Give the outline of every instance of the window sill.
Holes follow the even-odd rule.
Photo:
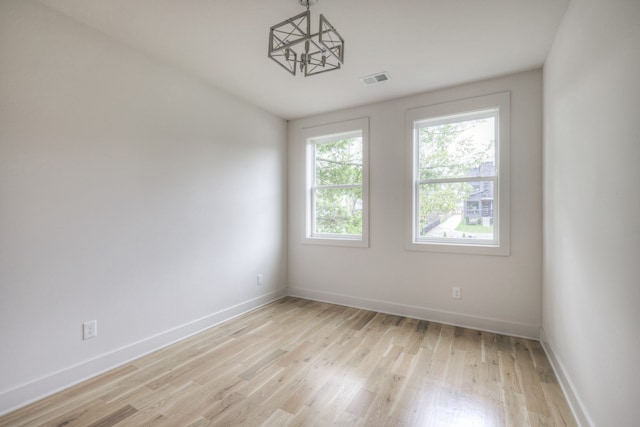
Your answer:
[[[352,239],[346,238],[342,238],[334,237],[336,238],[326,237],[304,237],[302,243],[307,244],[327,246],[347,247],[368,248],[369,246],[368,241],[361,238],[356,238]]]
[[[406,243],[406,250],[413,251],[460,254],[479,255],[502,256],[510,256],[510,249],[507,245],[475,244],[471,245],[467,244],[447,243],[416,242]]]

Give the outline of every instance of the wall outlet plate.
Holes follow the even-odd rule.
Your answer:
[[[461,288],[459,287],[453,287],[452,290],[452,298],[457,299],[461,299]]]
[[[88,321],[83,323],[83,340],[86,340],[97,336],[97,320],[91,320],[93,321]]]

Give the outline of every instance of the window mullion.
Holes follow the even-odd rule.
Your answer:
[[[453,183],[460,182],[480,182],[497,181],[497,176],[484,176],[480,177],[472,176],[471,177],[453,178],[430,179],[424,180],[418,180],[416,181],[418,185],[423,184]]]
[[[318,185],[313,187],[313,188],[318,190],[323,189],[341,189],[356,188],[360,188],[363,186],[360,184],[341,184],[339,185]]]

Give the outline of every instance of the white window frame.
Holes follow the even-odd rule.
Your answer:
[[[369,247],[369,118],[361,118],[342,122],[301,129],[301,138],[305,145],[305,200],[304,221],[305,229],[303,237],[303,243],[337,246],[358,247]],[[315,179],[315,145],[342,138],[350,134],[361,134],[363,162],[362,168],[362,235],[351,235],[319,233],[313,233],[315,216],[314,202],[313,198]]]
[[[406,250],[412,250],[436,252],[510,256],[510,91],[494,94],[408,110],[405,112],[407,175],[406,196]],[[491,110],[496,110],[496,150],[495,177],[453,179],[444,181],[494,181],[494,240],[455,239],[449,238],[425,238],[419,236],[418,207],[419,172],[418,167],[418,144],[417,129],[426,122],[436,124],[476,118],[474,114],[480,115]]]

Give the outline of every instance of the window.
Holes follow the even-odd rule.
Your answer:
[[[356,120],[311,128],[303,129],[303,137],[306,143],[306,224],[305,243],[368,247],[368,118]]]
[[[410,191],[407,224],[408,249],[448,252],[505,255],[509,255],[509,92],[491,95],[411,110],[406,113],[409,156]]]

